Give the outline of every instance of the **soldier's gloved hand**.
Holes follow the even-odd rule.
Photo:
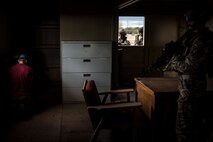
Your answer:
[[[180,62],[185,60],[185,57],[181,55],[177,55],[173,57],[175,58],[172,59],[172,62]]]

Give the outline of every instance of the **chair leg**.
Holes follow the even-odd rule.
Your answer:
[[[103,121],[104,118],[102,117],[100,121],[99,122],[99,123],[96,128],[90,140],[90,142],[96,142],[97,137],[101,129],[101,128]]]

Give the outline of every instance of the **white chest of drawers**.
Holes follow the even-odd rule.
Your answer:
[[[82,92],[83,83],[86,79],[90,79],[95,80],[97,87],[98,91],[103,91],[110,90],[111,86],[111,74],[112,54],[112,45],[110,41],[62,41],[61,44],[61,63],[62,83],[62,87],[63,103],[67,103],[84,102],[84,100]]]

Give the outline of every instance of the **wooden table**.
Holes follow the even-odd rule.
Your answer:
[[[142,103],[142,109],[151,123],[152,135],[150,141],[153,142],[161,142],[159,141],[168,142],[175,142],[175,122],[177,107],[176,101],[178,97],[179,93],[178,88],[178,83],[176,78],[169,78],[163,77],[159,78],[148,77],[144,78],[135,78],[136,88],[137,95],[138,101]],[[208,89],[209,94],[213,94],[213,89],[212,80],[211,83],[208,83]],[[213,98],[213,95],[211,95],[211,98]]]

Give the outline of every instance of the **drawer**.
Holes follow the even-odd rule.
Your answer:
[[[97,86],[110,86],[111,82],[111,73],[62,73],[62,86],[65,87],[82,87],[85,80],[94,80]]]
[[[84,43],[63,43],[61,49],[61,53],[62,57],[111,57],[112,55],[111,49],[112,47],[111,43],[92,43],[86,42]]]
[[[111,72],[111,58],[89,58],[79,59],[67,58],[63,58],[62,61],[62,71],[65,72]]]
[[[79,87],[75,88],[67,88],[63,87],[62,89],[63,95],[63,103],[72,103],[85,102],[83,95],[82,88],[83,87],[77,88]],[[97,86],[97,88],[99,92],[103,91],[107,91],[110,90],[110,87],[101,87]]]

